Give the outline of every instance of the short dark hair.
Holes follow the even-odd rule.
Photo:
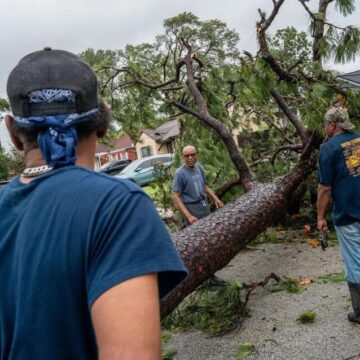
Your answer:
[[[109,127],[111,120],[111,112],[109,107],[104,101],[100,101],[99,106],[99,111],[95,114],[89,117],[89,119],[78,124],[74,126],[77,132],[78,140],[80,142],[90,136],[90,134],[96,131],[105,133]],[[14,121],[14,131],[19,137],[22,143],[29,149],[33,149],[39,147],[37,140],[39,133],[46,130],[49,126],[35,127],[23,127],[18,123]]]

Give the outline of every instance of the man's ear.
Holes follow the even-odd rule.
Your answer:
[[[17,149],[22,151],[24,150],[24,146],[20,139],[14,130],[14,119],[11,115],[7,114],[5,117],[5,122],[12,141],[13,143]]]

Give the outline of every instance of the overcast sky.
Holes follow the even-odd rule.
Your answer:
[[[255,24],[259,17],[257,9],[270,11],[272,7],[272,0],[103,0],[4,0],[1,4],[2,17],[0,28],[0,96],[6,97],[6,82],[9,72],[24,55],[47,46],[57,49],[63,49],[78,53],[88,48],[101,49],[121,49],[128,43],[135,44],[152,41],[157,33],[161,33],[163,20],[188,10],[202,19],[221,19],[240,34],[239,48],[253,52],[257,49],[255,29]],[[286,0],[269,32],[273,33],[279,28],[293,26],[300,30],[307,30],[309,23],[308,17],[298,0]],[[344,18],[337,13],[332,4],[329,19],[338,25],[343,26],[349,24],[360,26],[360,0],[355,0],[357,11],[352,15]],[[360,61],[341,66],[337,65],[329,65],[345,72],[356,70],[360,69]],[[314,10],[319,0],[311,0],[308,4]]]

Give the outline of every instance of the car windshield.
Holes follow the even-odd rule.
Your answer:
[[[109,168],[107,167],[112,167],[110,166],[116,162],[117,161],[111,161],[109,162],[108,162],[103,165],[98,169],[101,170]]]
[[[140,163],[143,162],[143,159],[139,160],[136,160],[134,161],[126,167],[121,171],[121,174],[125,174],[133,172]]]

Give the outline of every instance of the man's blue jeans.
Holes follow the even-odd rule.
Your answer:
[[[342,226],[335,226],[336,231],[340,246],[341,255],[342,255],[344,262],[346,280],[350,283],[356,284],[360,284],[360,222],[356,222],[351,224]]]

